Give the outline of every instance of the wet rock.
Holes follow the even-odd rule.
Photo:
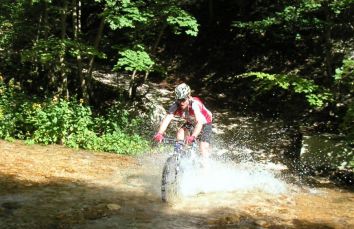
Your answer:
[[[334,171],[330,176],[330,180],[334,181],[336,183],[341,185],[345,185],[353,189],[354,191],[354,172],[349,170],[336,170],[338,171]]]
[[[97,206],[83,209],[83,214],[85,219],[93,220],[105,217],[106,216],[107,216],[105,209],[100,205]]]
[[[256,220],[255,223],[263,228],[269,228],[272,224],[268,222],[265,220]]]
[[[0,217],[10,215],[14,214],[13,213],[13,211],[21,207],[21,204],[17,202],[5,202],[1,204],[0,209]]]
[[[107,207],[109,210],[116,211],[121,209],[121,206],[120,205],[111,203],[112,204],[107,204]]]
[[[350,163],[354,150],[343,137],[335,134],[325,133],[308,133],[304,135],[303,142],[303,146],[301,152],[301,161],[313,170],[314,175],[328,178],[338,184],[353,185],[353,174]]]
[[[2,207],[0,207],[0,217],[7,215],[5,213],[5,209]]]
[[[1,208],[2,207],[5,209],[12,210],[17,209],[21,207],[20,203],[16,202],[5,202],[1,204]]]

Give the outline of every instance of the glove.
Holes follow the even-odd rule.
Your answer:
[[[186,140],[187,145],[188,144],[192,144],[195,140],[195,136],[191,135],[192,136],[188,136]]]
[[[160,143],[161,143],[164,137],[163,136],[161,133],[157,133],[153,138],[155,142]]]

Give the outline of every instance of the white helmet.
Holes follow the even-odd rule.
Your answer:
[[[177,100],[181,99],[185,99],[190,95],[191,91],[190,87],[187,84],[183,83],[179,85],[175,88],[175,96]]]

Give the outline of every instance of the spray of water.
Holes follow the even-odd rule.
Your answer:
[[[236,163],[229,160],[218,160],[209,158],[203,162],[203,166],[196,164],[186,162],[182,162],[182,165],[184,173],[180,184],[181,186],[181,191],[184,196],[189,196],[201,193],[221,192],[244,191],[250,191],[256,189],[273,194],[280,194],[287,191],[287,184],[279,178],[276,175],[274,168],[277,165],[271,164],[264,164],[252,161],[243,161]]]

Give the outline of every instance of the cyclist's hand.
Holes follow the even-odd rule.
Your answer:
[[[195,136],[188,136],[186,140],[187,145],[188,144],[192,144],[195,140]]]
[[[163,136],[161,133],[159,133],[155,134],[155,136],[153,138],[154,141],[158,143],[161,143],[164,137]]]

